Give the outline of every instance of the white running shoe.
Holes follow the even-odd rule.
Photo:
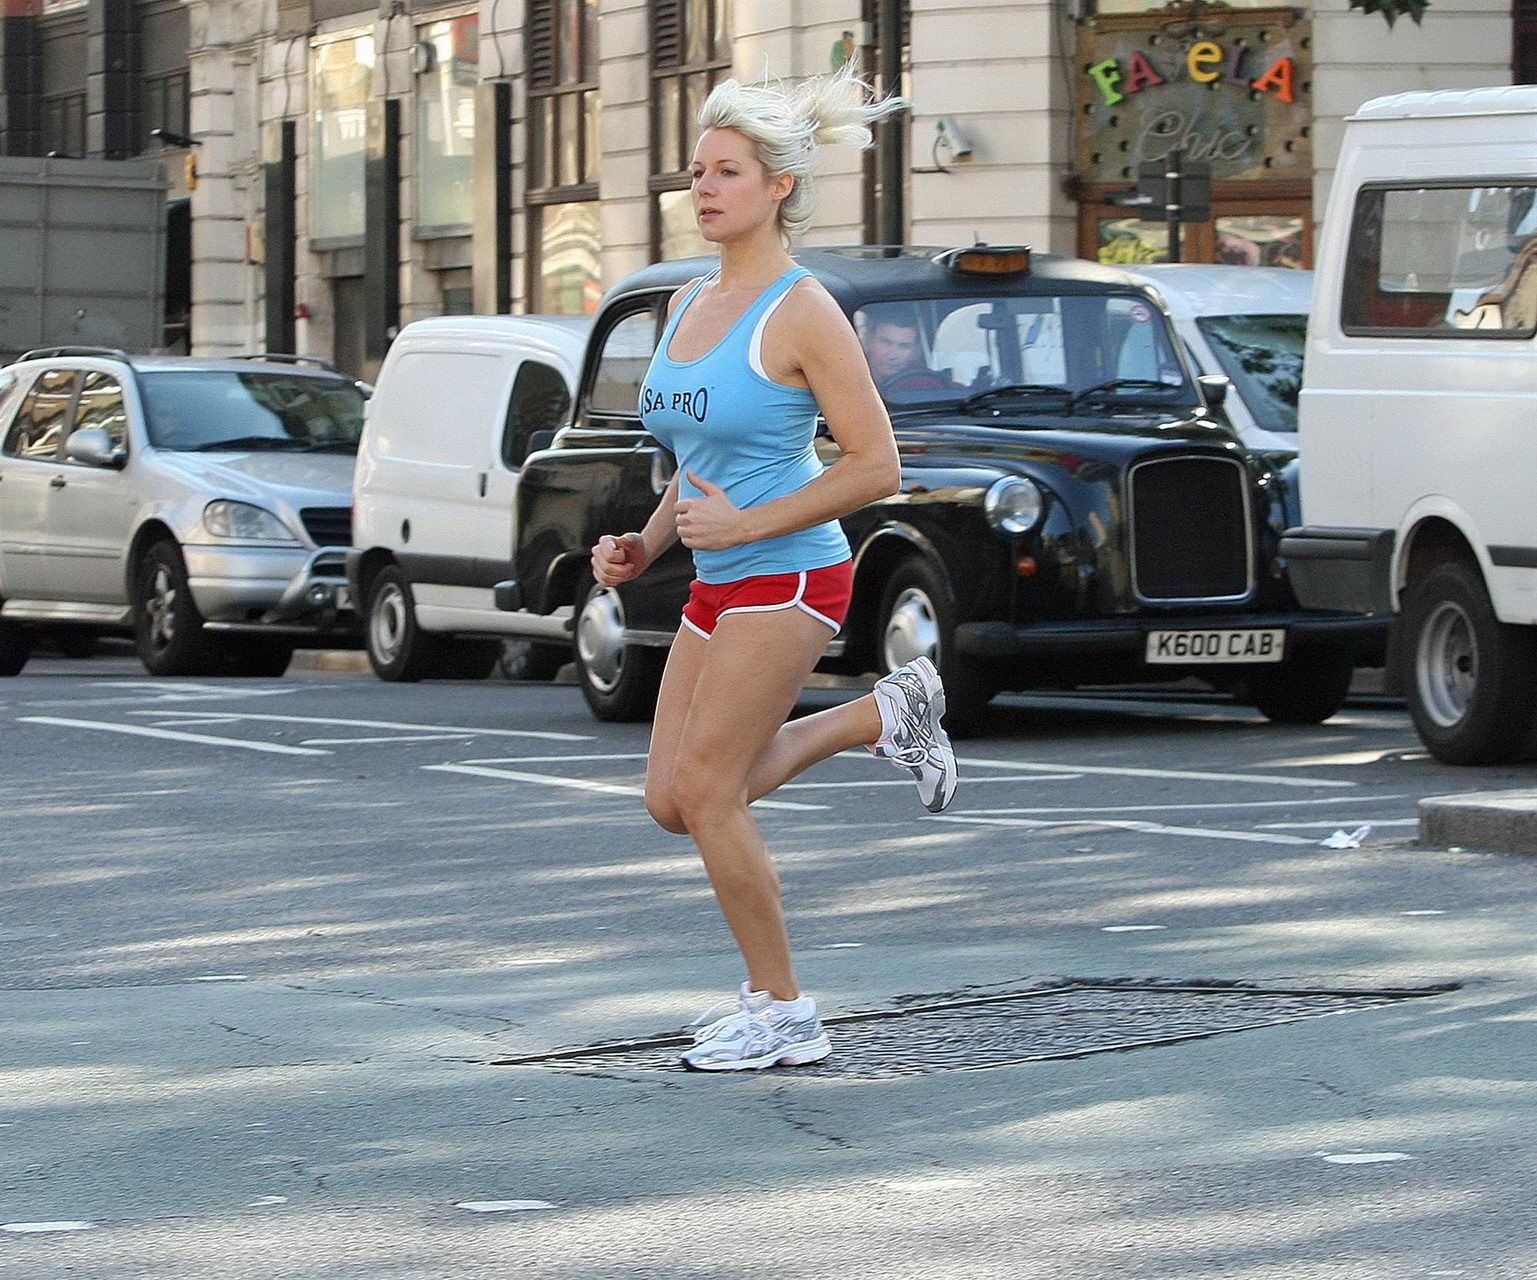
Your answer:
[[[883,724],[882,737],[869,747],[871,753],[911,772],[926,809],[938,813],[950,805],[958,782],[956,757],[941,722],[945,709],[945,695],[938,672],[928,657],[919,657],[876,682],[873,691]]]
[[[749,982],[744,981],[737,996],[724,999],[713,1005],[686,1027],[696,1044],[706,1040],[715,1033],[722,1023],[742,1013],[751,1012],[760,1012],[768,1007],[772,999],[769,991],[752,991]]]
[[[830,1054],[832,1047],[818,1016],[814,1000],[804,996],[796,1002],[801,1011],[787,1010],[772,1003],[761,1009],[743,1010],[714,1024],[708,1037],[682,1052],[681,1058],[686,1068],[704,1071],[733,1071],[756,1070],[777,1066],[802,1065],[822,1060]]]

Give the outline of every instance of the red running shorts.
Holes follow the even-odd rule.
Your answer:
[[[722,617],[732,614],[800,609],[838,633],[850,607],[853,578],[852,560],[846,560],[832,566],[796,573],[759,575],[716,585],[693,580],[682,615],[683,625],[707,640]]]

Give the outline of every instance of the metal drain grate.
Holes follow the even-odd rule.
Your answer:
[[[933,1001],[901,1008],[825,1019],[835,1043],[832,1057],[819,1064],[797,1068],[795,1073],[821,1077],[875,1079],[979,1069],[1162,1045],[1383,1006],[1454,990],[1454,986],[1362,991],[1285,989],[1202,985],[1077,983],[984,996]],[[498,1061],[492,1065],[533,1066],[602,1073],[682,1071],[677,1052],[689,1039],[676,1035]]]

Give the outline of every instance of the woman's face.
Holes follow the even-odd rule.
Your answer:
[[[752,143],[735,129],[706,129],[697,144],[691,166],[693,207],[700,232],[708,242],[719,243],[750,234],[775,221],[780,204],[793,188],[793,178],[786,174],[771,180]]]

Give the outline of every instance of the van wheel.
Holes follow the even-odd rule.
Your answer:
[[[203,630],[204,621],[191,596],[185,564],[176,543],[166,538],[151,545],[141,559],[135,572],[133,614],[135,643],[142,664],[150,674],[158,676],[221,675],[221,653]]]
[[[1450,764],[1493,764],[1517,760],[1526,753],[1537,707],[1537,629],[1498,622],[1478,569],[1463,560],[1440,564],[1407,592],[1400,622],[1409,668],[1406,691],[1411,715],[1422,740],[1437,759]]]
[[[498,665],[499,673],[508,681],[544,681],[554,679],[562,667],[573,659],[570,645],[553,644],[523,640],[508,640],[503,643]]]
[[[1244,677],[1249,699],[1260,712],[1273,722],[1283,724],[1320,724],[1335,715],[1346,701],[1355,671],[1354,649],[1342,650],[1301,650],[1278,664],[1253,670]]]
[[[945,576],[928,560],[913,555],[899,562],[886,582],[878,614],[876,644],[877,671],[883,676],[922,655],[934,661],[944,683],[946,707],[943,727],[955,737],[975,736],[986,726],[988,705],[998,688],[980,667],[954,653],[955,605]]]
[[[577,615],[574,656],[577,678],[583,694],[594,715],[601,720],[617,722],[641,721],[652,718],[668,650],[649,646],[626,645],[623,641],[625,618],[623,602],[618,590],[592,585]]]
[[[0,619],[0,677],[13,677],[20,673],[29,659],[33,645],[33,637],[31,632],[16,622]]]
[[[420,629],[409,582],[399,566],[389,565],[379,571],[373,581],[369,597],[366,631],[366,646],[370,664],[378,678],[390,682],[415,682],[435,674],[442,651],[439,640]]]

